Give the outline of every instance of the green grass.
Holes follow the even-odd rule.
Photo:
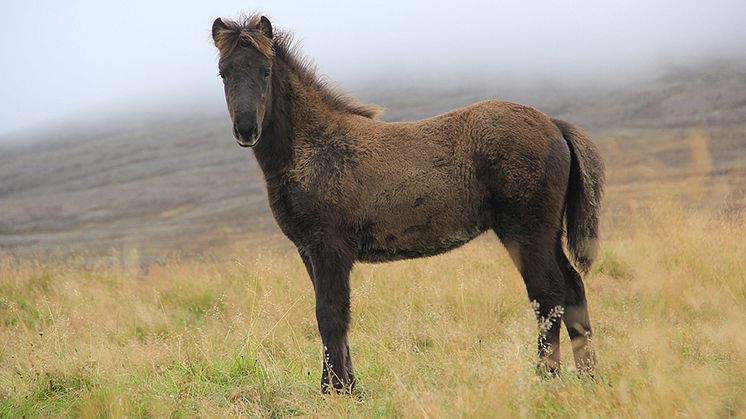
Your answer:
[[[746,223],[742,217],[726,221],[668,206],[631,221],[604,241],[597,265],[586,279],[599,363],[598,382],[576,379],[568,342],[563,333],[563,367],[561,379],[543,380],[534,373],[534,320],[521,279],[497,241],[487,237],[441,257],[382,265],[359,265],[353,273],[353,324],[350,339],[359,386],[353,395],[322,397],[319,393],[321,350],[315,322],[312,287],[297,256],[274,252],[226,261],[174,261],[135,272],[105,260],[92,266],[77,260],[43,263],[5,259],[0,262],[0,417],[222,417],[226,416],[279,417],[296,416],[387,417],[738,417],[746,407],[746,334],[742,333],[746,314]],[[239,248],[232,254],[256,254]]]

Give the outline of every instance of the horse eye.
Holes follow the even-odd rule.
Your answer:
[[[265,71],[263,76],[265,77],[263,78],[268,78],[270,76],[270,72],[268,69],[267,71]]]
[[[225,79],[225,75],[221,72],[220,74],[219,72],[219,76],[223,79]]]

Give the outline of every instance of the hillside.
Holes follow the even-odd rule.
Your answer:
[[[76,128],[50,129],[19,143],[0,142],[0,253],[23,256],[84,251],[93,255],[136,250],[147,260],[165,253],[200,254],[213,252],[228,244],[252,241],[261,246],[276,246],[271,238],[278,233],[268,209],[261,175],[250,151],[238,148],[231,139],[229,120],[223,108],[137,122],[123,116],[120,122],[79,121]],[[386,90],[361,88],[361,98],[387,107],[383,119],[392,121],[422,118],[484,98],[494,97],[531,104],[552,115],[584,126],[599,140],[609,168],[608,212],[612,214],[643,204],[653,197],[666,196],[689,203],[708,201],[727,211],[741,206],[746,188],[746,66],[732,64],[677,71],[658,79],[621,88],[605,89],[544,85],[529,88],[471,87],[450,88],[420,87]]]

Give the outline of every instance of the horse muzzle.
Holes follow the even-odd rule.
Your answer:
[[[242,147],[252,147],[256,145],[261,135],[261,129],[257,128],[253,129],[248,132],[243,132],[234,126],[233,133],[237,144]]]

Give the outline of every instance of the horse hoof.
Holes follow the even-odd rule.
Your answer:
[[[560,371],[558,367],[548,367],[547,365],[539,364],[536,369],[537,374],[544,379],[555,379],[560,377]]]
[[[330,386],[328,382],[321,382],[321,391],[322,395],[330,395],[333,389],[335,394],[351,394],[354,390],[356,382],[352,379],[344,383],[339,381],[335,379],[336,380],[332,380],[332,385]]]

